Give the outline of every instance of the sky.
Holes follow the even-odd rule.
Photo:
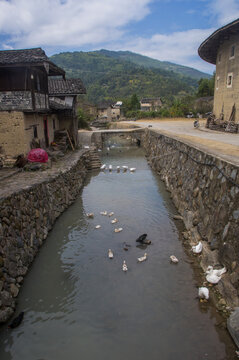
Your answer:
[[[208,73],[212,73],[216,67],[200,59],[197,52],[199,45],[215,30],[239,17],[239,0],[0,0],[0,50],[42,47],[48,56],[65,51],[89,51],[102,49],[115,50],[128,50],[160,60],[167,61],[195,68]]]

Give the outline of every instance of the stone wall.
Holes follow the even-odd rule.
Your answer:
[[[0,96],[0,110],[7,110],[5,111],[14,110],[18,111],[21,110],[32,110],[32,96],[30,91],[4,91],[6,92],[1,91]]]
[[[49,170],[38,174],[34,172],[27,185],[27,174],[22,173],[17,175],[23,179],[18,179],[15,191],[11,191],[11,194],[2,192],[0,200],[0,322],[5,322],[13,314],[15,306],[15,301],[24,278],[35,256],[46,238],[48,233],[52,228],[55,221],[65,209],[69,207],[80,193],[86,173],[85,163],[88,159],[89,155],[89,151],[79,151],[72,154],[72,156],[62,161],[63,163]],[[24,176],[26,177],[25,188],[19,191],[17,187],[21,181],[24,181]]]
[[[150,164],[158,172],[165,183],[179,212],[182,216],[189,235],[190,245],[194,244],[201,240],[203,244],[203,248],[202,255],[199,257],[201,266],[205,272],[208,265],[221,265],[227,267],[227,272],[216,286],[223,297],[231,308],[239,305],[238,297],[239,293],[239,187],[239,170],[237,166],[223,161],[184,143],[153,131],[146,130],[143,141]]]

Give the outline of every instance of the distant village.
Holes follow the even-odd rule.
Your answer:
[[[26,155],[31,148],[48,148],[52,143],[62,142],[66,138],[73,148],[78,147],[78,118],[77,109],[79,105],[93,118],[92,126],[99,127],[105,127],[108,123],[125,119],[122,110],[123,103],[119,100],[114,103],[104,103],[96,105],[81,101],[81,97],[85,95],[87,91],[81,79],[67,79],[64,70],[52,62],[41,48],[32,49],[0,51],[0,158],[6,162],[8,158],[14,159],[21,154]],[[213,116],[208,120],[207,127],[223,131],[237,132],[239,116],[237,111],[238,89],[238,69],[237,58],[239,49],[237,36],[239,20],[232,23],[218,30],[202,43],[199,49],[199,55],[205,60],[216,65],[215,88],[213,110]],[[139,110],[145,113],[153,111],[158,112],[163,106],[161,98],[145,98],[139,99]],[[212,103],[213,97],[205,100]],[[192,117],[189,112],[188,117]]]

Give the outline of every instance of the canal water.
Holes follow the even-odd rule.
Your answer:
[[[22,287],[16,313],[24,310],[25,314],[22,324],[12,331],[5,326],[0,327],[0,360],[73,360],[77,359],[88,360],[146,360],[199,360],[208,359],[212,360],[235,359],[235,349],[227,332],[218,326],[222,320],[210,305],[203,306],[196,300],[198,283],[188,257],[183,248],[181,235],[182,225],[172,219],[176,211],[164,186],[157,174],[152,171],[148,165],[142,149],[130,145],[130,141],[115,139],[116,143],[108,151],[106,146],[102,152],[102,161],[113,166],[113,171],[95,172],[89,174],[81,195],[76,201],[57,221],[36,259]],[[145,232],[153,243],[145,249],[139,248],[135,240]],[[126,165],[137,168],[134,173],[114,171],[117,165]],[[169,257],[172,253],[180,260],[177,265],[169,263]],[[149,254],[147,261],[138,264],[137,259],[145,253]],[[113,217],[100,215],[101,211],[115,212]],[[111,260],[106,256],[109,248],[113,251],[115,257]],[[122,264],[125,259],[128,269],[127,273],[122,271]],[[122,227],[124,231],[117,233],[113,232],[116,227]],[[94,212],[94,218],[90,219],[85,215],[89,212]],[[110,224],[114,216],[120,221],[116,224]],[[123,250],[125,241],[130,246],[128,251]],[[95,225],[101,225],[101,229],[95,229]]]

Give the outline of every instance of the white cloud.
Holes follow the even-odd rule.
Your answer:
[[[123,33],[123,27],[133,21],[138,21],[145,17],[150,11],[148,6],[153,0],[80,0],[36,0],[32,1],[26,0],[0,0],[0,33],[9,35],[10,39],[8,44],[16,47],[53,46],[81,46],[89,44],[95,44],[119,38]]]
[[[211,0],[208,6],[208,8],[212,17],[212,19],[216,20],[218,26],[222,26],[226,24],[231,22],[236,19],[239,18],[239,4],[238,0]]]
[[[195,29],[173,33],[168,35],[156,34],[149,38],[135,38],[131,41],[125,43],[117,49],[122,49],[129,50],[163,61],[168,61],[187,66],[194,67],[202,71],[213,72],[214,67],[201,60],[197,54],[198,47],[215,29],[212,28],[203,30],[199,29]]]
[[[0,35],[5,35],[2,45],[3,49],[34,47],[40,46],[47,50],[54,49],[79,49],[83,47],[90,48],[102,47],[120,50],[129,50],[152,57],[156,59],[169,61],[197,68],[203,71],[212,72],[214,67],[200,59],[197,54],[197,50],[201,42],[207,38],[218,27],[239,17],[239,0],[201,0],[203,4],[202,9],[207,9],[204,15],[212,17],[215,28],[203,29],[194,29],[166,34],[154,34],[151,38],[137,37],[130,40],[126,33],[126,26],[133,22],[139,21],[151,13],[149,6],[154,2],[175,2],[180,0],[53,0],[0,0]],[[189,6],[186,12],[191,14],[195,11],[189,0]]]

